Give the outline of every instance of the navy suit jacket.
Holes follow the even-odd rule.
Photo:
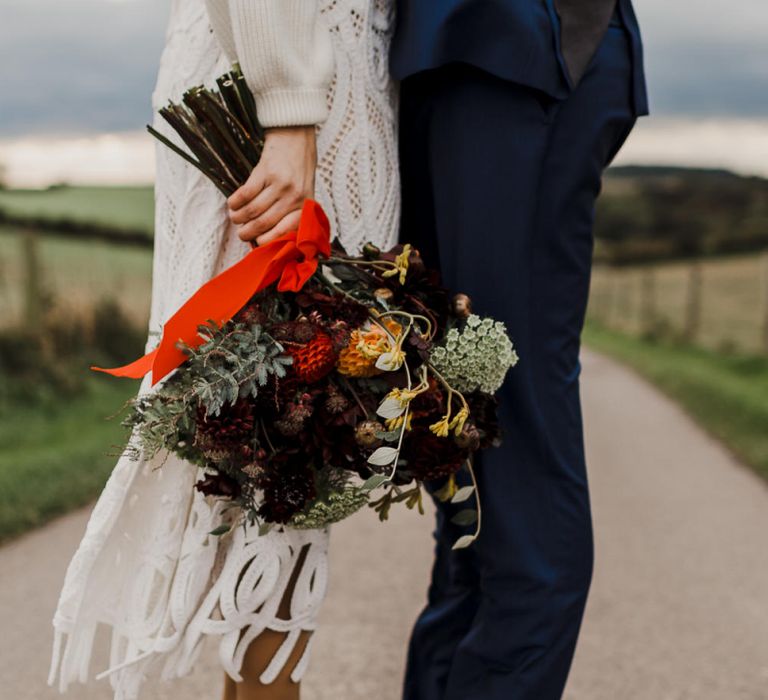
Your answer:
[[[561,37],[562,27],[556,0],[397,0],[397,21],[390,56],[391,73],[396,80],[452,62],[460,62],[474,65],[502,78],[538,89],[558,99],[565,99],[578,83],[580,73],[572,77],[573,67],[566,64]],[[617,0],[618,12],[630,38],[633,56],[633,89],[634,107],[636,115],[647,114],[648,108],[643,66],[641,36],[631,0]]]

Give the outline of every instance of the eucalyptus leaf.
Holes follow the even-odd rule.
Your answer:
[[[466,548],[470,546],[477,538],[473,535],[464,535],[457,540],[452,547],[453,550],[457,550]]]
[[[451,500],[452,503],[460,503],[465,501],[469,499],[475,491],[474,486],[470,485],[461,488],[454,494]]]
[[[333,284],[339,284],[343,282],[334,272],[332,268],[328,265],[321,265],[321,270],[323,275],[327,280]]]
[[[477,511],[473,509],[463,509],[451,518],[451,522],[460,526],[466,526],[474,524],[477,520]]]
[[[405,408],[397,398],[392,397],[388,397],[380,404],[377,410],[377,414],[383,418],[388,419],[392,419],[401,416],[405,410]]]
[[[380,474],[375,474],[365,481],[363,485],[360,487],[362,492],[368,492],[372,491],[388,481],[388,476]]]
[[[376,449],[367,460],[369,463],[375,466],[386,466],[391,464],[396,459],[398,452],[397,448],[391,447],[383,446]]]
[[[225,534],[229,532],[232,526],[226,524],[222,524],[211,531],[208,534],[215,536],[220,536]]]

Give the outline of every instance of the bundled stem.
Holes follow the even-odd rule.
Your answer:
[[[229,196],[243,184],[259,161],[263,150],[264,131],[258,121],[255,101],[239,68],[236,64],[231,71],[217,79],[218,91],[201,86],[193,87],[184,93],[181,104],[171,102],[158,111],[188,148],[189,153],[150,125],[146,126],[150,133],[209,178],[225,196]]]

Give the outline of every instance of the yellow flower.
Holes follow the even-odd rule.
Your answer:
[[[401,285],[405,283],[405,281],[409,265],[409,258],[411,250],[411,244],[405,244],[401,253],[396,256],[394,263],[395,267],[384,272],[382,276],[386,278],[399,274],[399,282]]]
[[[463,429],[466,421],[469,415],[469,409],[464,405],[458,412],[449,425],[449,429],[454,430],[454,435],[459,436]]]
[[[380,355],[376,361],[375,365],[378,369],[386,371],[396,371],[401,367],[405,359],[405,353],[402,349],[402,343],[404,338],[404,334],[400,334],[397,338],[394,345],[390,350]]]
[[[449,418],[447,414],[439,421],[429,426],[430,431],[434,433],[437,437],[447,437],[449,433]]]
[[[394,320],[387,318],[383,320],[383,328],[377,324],[366,323],[364,327],[353,331],[347,347],[343,348],[339,354],[338,371],[342,374],[357,377],[369,377],[381,372],[375,366],[375,361],[391,347],[387,331],[394,335],[401,332],[401,326]]]
[[[395,387],[389,392],[385,398],[397,400],[403,408],[422,391],[418,387],[414,389],[402,388]]]
[[[404,419],[402,415],[392,419],[388,419],[385,423],[387,431],[392,431],[399,430],[403,425]],[[412,415],[409,413],[405,419],[405,431],[411,430],[411,423]]]

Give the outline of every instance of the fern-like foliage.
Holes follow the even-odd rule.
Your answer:
[[[218,415],[225,404],[233,404],[238,398],[257,397],[259,388],[265,385],[270,375],[282,378],[286,373],[286,367],[292,363],[292,357],[284,353],[284,347],[263,330],[260,325],[238,322],[228,324],[221,328],[213,323],[199,326],[198,331],[205,341],[196,348],[187,346],[183,349],[189,357],[185,374],[192,377],[190,390],[209,415]]]
[[[259,389],[266,384],[270,375],[282,378],[286,373],[286,367],[292,363],[292,357],[284,353],[284,348],[258,325],[232,321],[221,328],[213,323],[202,325],[198,330],[204,341],[199,347],[184,346],[183,350],[189,358],[182,368],[165,381],[157,391],[136,398],[131,404],[132,410],[123,423],[127,427],[135,429],[143,455],[151,458],[162,449],[167,449],[195,464],[206,464],[199,451],[193,447],[198,410],[202,407],[207,415],[219,415],[225,405],[235,403],[238,398],[256,397]]]

